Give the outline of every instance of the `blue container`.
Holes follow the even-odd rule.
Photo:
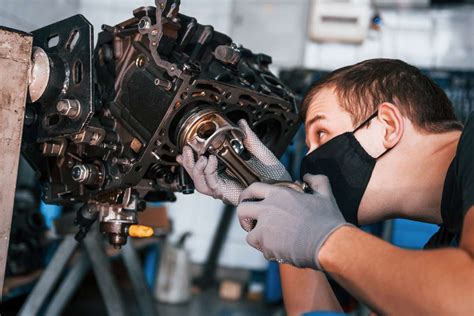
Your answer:
[[[397,246],[404,248],[413,249],[422,249],[429,239],[437,232],[439,228],[437,225],[433,224],[424,223],[415,221],[403,219],[397,219],[393,221],[392,232],[392,243]]]
[[[51,229],[53,226],[53,221],[61,214],[62,210],[62,206],[51,204],[47,204],[42,201],[41,200],[40,207],[40,211],[44,218],[45,224],[48,229]]]

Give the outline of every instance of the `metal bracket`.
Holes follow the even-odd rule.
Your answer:
[[[38,134],[37,141],[46,141],[58,136],[64,136],[81,132],[91,118],[94,112],[93,70],[92,58],[93,54],[93,26],[81,15],[76,15],[32,32],[34,39],[33,44],[37,47],[41,47],[46,53],[50,59],[50,73],[48,85],[44,94],[38,101],[38,105],[34,104],[35,108],[43,113],[43,121],[37,125],[37,132],[34,127],[29,132]],[[74,119],[58,113],[57,103],[62,99],[75,100],[80,103],[80,111]]]
[[[176,64],[171,63],[162,59],[158,53],[157,49],[159,46],[160,41],[163,35],[163,27],[162,16],[167,4],[167,0],[155,0],[156,8],[156,24],[152,25],[151,19],[147,16],[142,17],[138,25],[140,34],[148,35],[149,43],[149,48],[156,65],[166,70],[169,76],[174,76],[180,77],[182,71],[178,68]]]

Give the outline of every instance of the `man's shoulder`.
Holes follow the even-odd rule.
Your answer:
[[[474,157],[474,112],[471,112],[467,119],[462,132],[459,142],[457,150],[456,155],[458,159],[464,156]]]
[[[461,138],[463,138],[467,136],[472,138],[473,136],[474,138],[474,111],[472,112],[471,112],[466,121],[464,127],[463,132]]]
[[[469,115],[469,116],[460,139],[456,155],[458,160],[457,171],[457,176],[458,177],[462,195],[463,213],[466,214],[468,208],[474,205],[474,112]]]

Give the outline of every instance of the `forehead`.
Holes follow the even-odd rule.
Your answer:
[[[340,106],[339,100],[336,94],[333,89],[334,88],[327,87],[320,89],[317,94],[313,96],[308,107],[305,120],[305,128],[316,120],[339,121],[349,122],[352,124],[351,120],[350,115],[345,109]]]

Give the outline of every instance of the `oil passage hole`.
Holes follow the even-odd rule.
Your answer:
[[[46,118],[46,121],[47,127],[52,127],[58,124],[60,120],[60,116],[57,114],[52,114]]]
[[[83,66],[81,61],[80,60],[76,60],[73,67],[73,80],[74,84],[80,84],[82,80],[83,74]]]
[[[79,39],[80,35],[79,31],[77,30],[73,30],[70,34],[69,38],[66,45],[66,49],[70,51],[72,51],[76,45]]]
[[[197,133],[198,137],[202,138],[203,139],[207,139],[212,136],[215,132],[217,128],[217,126],[212,122],[205,122],[198,128]]]
[[[57,46],[59,42],[59,35],[55,34],[55,35],[50,36],[47,41],[48,48],[52,48]]]

